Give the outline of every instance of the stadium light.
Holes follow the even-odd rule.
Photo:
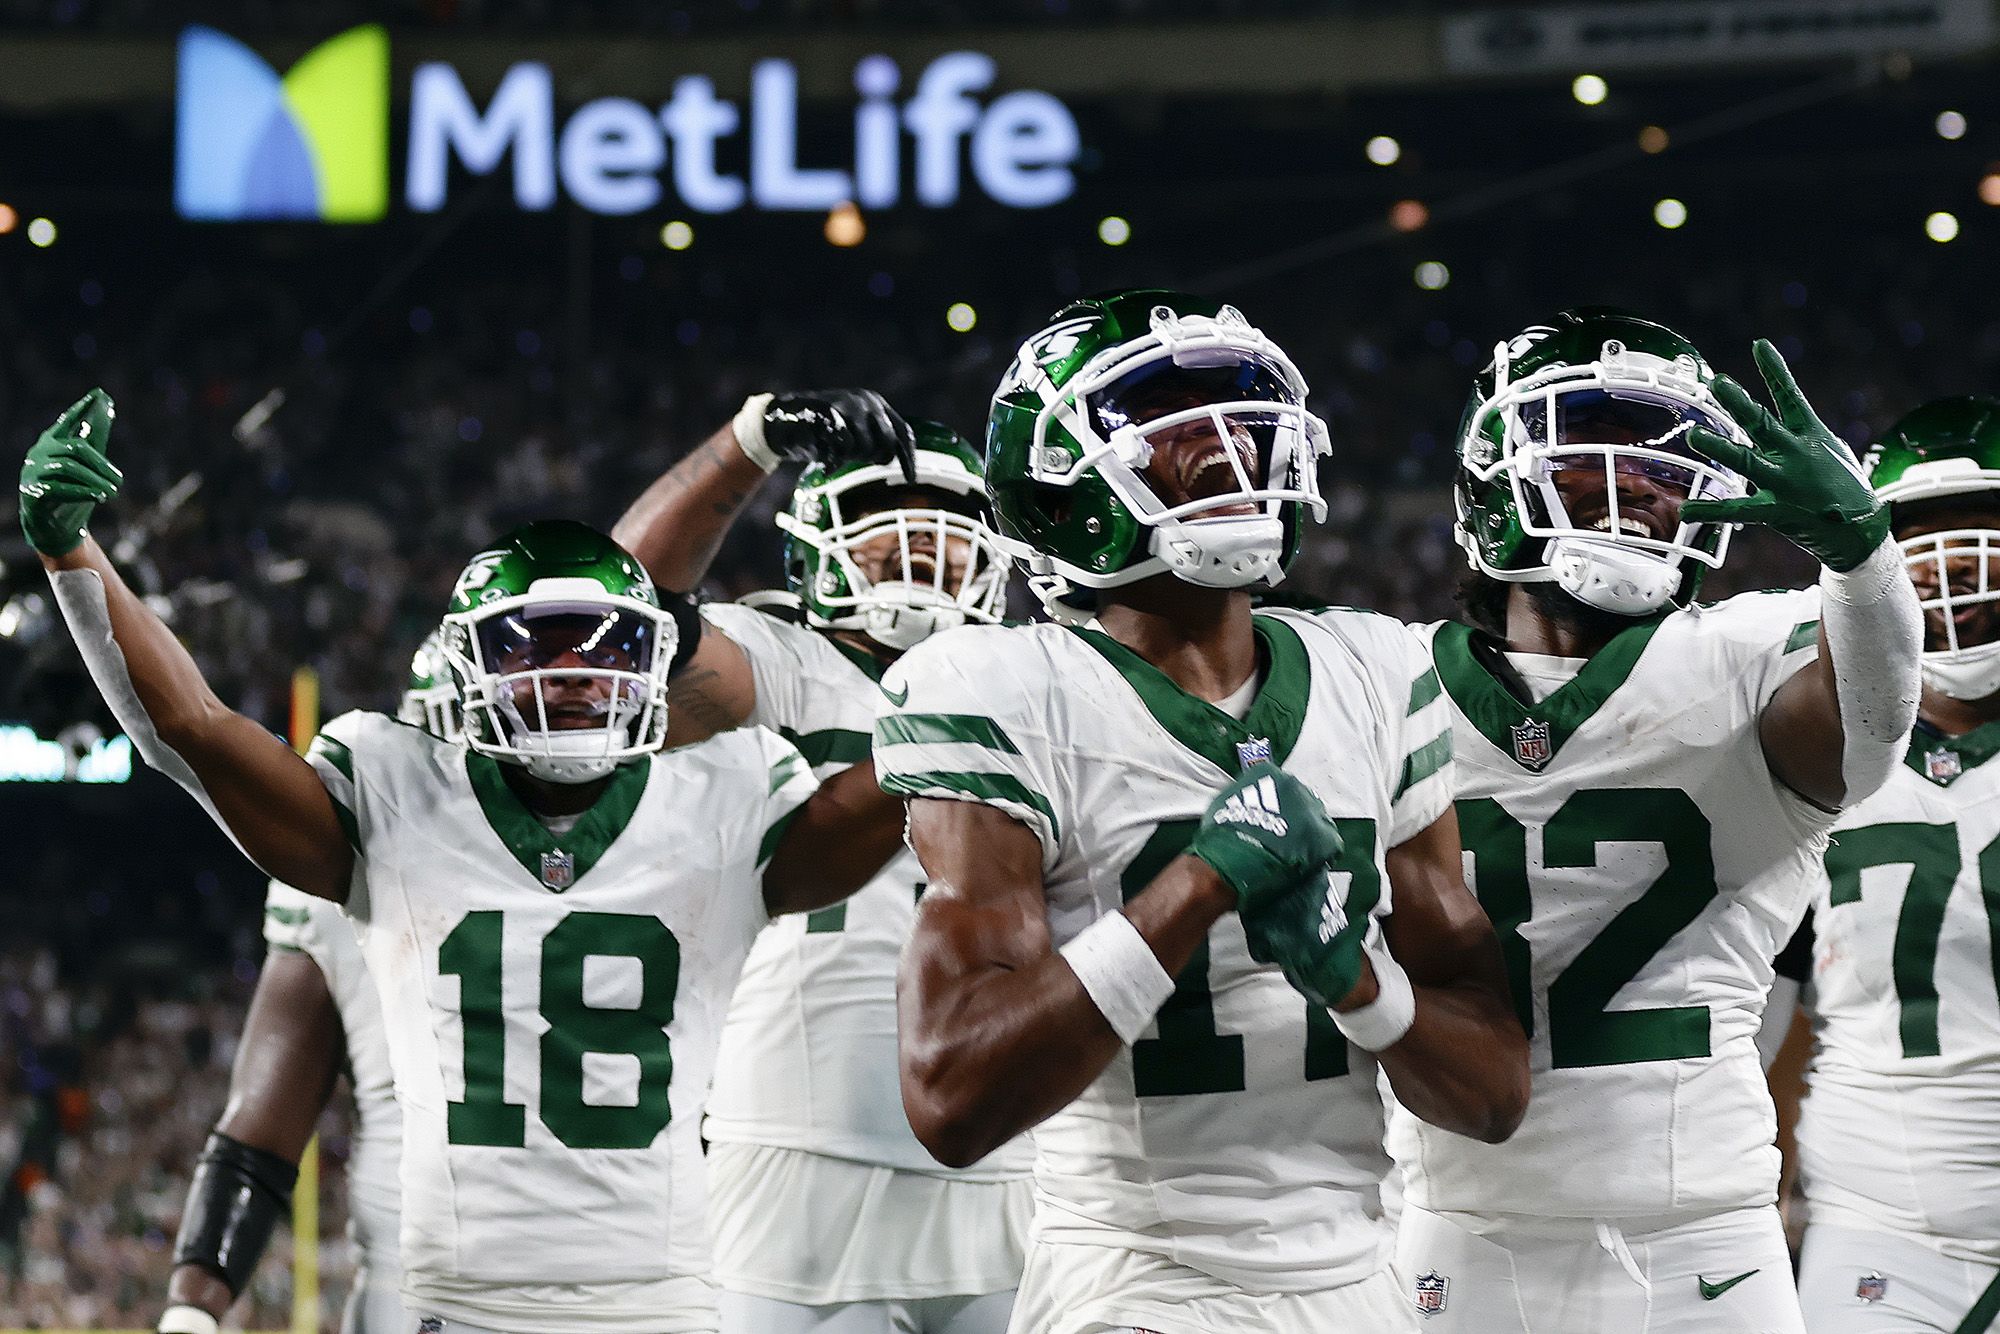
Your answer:
[[[1981,178],[1978,189],[1978,195],[1982,202],[1990,206],[2000,206],[2000,171],[1991,171]]]
[[[12,206],[0,202],[0,234],[12,233],[18,221],[18,214]]]
[[[1935,122],[1936,133],[1942,138],[1948,140],[1957,140],[1963,137],[1967,130],[1967,121],[1964,115],[1954,110],[1945,110],[1938,115]]]
[[[1097,228],[1098,238],[1104,245],[1114,247],[1121,246],[1127,243],[1131,236],[1131,228],[1127,219],[1112,214],[1101,219]]]
[[[1595,106],[1604,102],[1608,94],[1608,84],[1602,77],[1595,74],[1580,74],[1573,81],[1571,90],[1575,101],[1586,106]]]
[[[1400,143],[1393,137],[1385,135],[1377,135],[1368,140],[1365,149],[1368,160],[1378,166],[1388,166],[1398,161],[1401,155]]]
[[[864,217],[855,203],[851,201],[844,201],[829,211],[824,227],[824,238],[832,245],[845,248],[859,245],[865,238],[867,229]]]
[[[1414,232],[1427,224],[1429,217],[1428,207],[1420,200],[1405,199],[1393,204],[1387,219],[1394,230],[1404,233]]]
[[[32,220],[27,227],[27,237],[32,244],[40,248],[45,248],[53,244],[57,236],[57,226],[47,217],[39,217]]]
[[[661,241],[666,248],[676,251],[686,250],[691,246],[694,238],[693,228],[686,221],[674,220],[666,223],[661,230]]]
[[[1414,272],[1414,279],[1417,286],[1426,291],[1437,291],[1446,287],[1451,277],[1447,266],[1438,261],[1425,261],[1417,266]]]
[[[1638,143],[1642,151],[1650,155],[1661,153],[1669,146],[1670,139],[1667,131],[1662,127],[1655,125],[1647,125],[1640,130],[1638,137]]]
[[[967,333],[975,327],[977,322],[976,310],[966,302],[956,302],[947,308],[946,322],[953,331],[960,333]]]
[[[1947,211],[1938,211],[1929,215],[1925,223],[1925,232],[1930,239],[1938,243],[1947,243],[1957,238],[1960,228],[1959,221],[1955,215]]]
[[[1664,229],[1671,230],[1679,229],[1687,222],[1688,210],[1683,202],[1674,198],[1662,198],[1656,202],[1653,211],[1653,218],[1657,225]]]

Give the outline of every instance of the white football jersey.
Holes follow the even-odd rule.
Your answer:
[[[1253,620],[1268,672],[1243,722],[1184,692],[1139,656],[1097,631],[1046,625],[952,629],[914,650],[887,673],[873,751],[884,788],[908,796],[985,802],[1023,821],[1040,840],[1050,931],[1059,946],[1142,890],[1187,845],[1208,803],[1246,764],[1268,757],[1313,787],[1345,836],[1351,915],[1391,911],[1383,854],[1440,818],[1450,802],[1449,728],[1419,644],[1399,621],[1345,609],[1319,613],[1260,611]],[[1239,918],[1219,919],[1146,1036],[1120,1054],[1077,1100],[1036,1128],[1037,1238],[1156,1254],[1254,1293],[1306,1292],[1342,1286],[1377,1271],[1387,1256],[1379,1186],[1387,1168],[1375,1064],[1271,967],[1251,960]]]
[[[330,722],[309,755],[351,830],[365,869],[349,902],[383,1006],[404,1127],[402,1261],[411,1308],[495,1329],[672,1331],[709,1328],[708,1245],[699,1125],[727,999],[755,933],[766,923],[760,874],[790,816],[818,785],[796,750],[774,734],[751,728],[622,766],[592,807],[565,834],[555,835],[512,794],[497,762],[377,713],[350,713]]]
[[[1797,1133],[1801,1171],[1811,1222],[1904,1232],[1957,1259],[2000,1264],[2000,870],[2000,722],[1952,739],[1919,725],[1906,760],[1881,790],[1843,814],[1835,830],[1814,908],[1814,959],[1809,1000],[1817,1041]]]
[[[1527,708],[1493,671],[1496,645],[1462,625],[1444,623],[1424,630],[1453,716],[1459,820],[1470,884],[1493,920],[1530,1045],[1533,1091],[1523,1125],[1496,1146],[1444,1132],[1392,1107],[1389,1146],[1405,1172],[1409,1201],[1429,1210],[1565,1218],[1630,1217],[1770,1204],[1780,1170],[1773,1109],[1755,1044],[1778,953],[1805,913],[1831,817],[1788,791],[1767,767],[1757,722],[1771,695],[1815,654],[1816,593],[1754,593],[1626,629],[1541,704]]]
[[[372,1270],[394,1272],[398,1266],[400,1115],[395,1099],[388,1044],[379,1001],[354,928],[336,904],[273,880],[267,890],[263,932],[270,949],[303,952],[319,968],[338,1010],[344,1036],[348,1072],[357,1114],[347,1169],[349,1240]]]
[[[1025,1141],[1004,1146],[971,1168],[957,1171],[940,1166],[915,1138],[902,1105],[897,1051],[896,976],[902,947],[910,935],[924,871],[906,849],[855,895],[841,903],[809,914],[786,914],[767,927],[754,944],[730,1008],[723,1041],[731,1058],[718,1069],[705,1127],[709,1140],[796,1149],[874,1165],[966,1179],[995,1180],[1025,1176],[1032,1168],[1032,1149]],[[742,648],[753,668],[756,704],[749,721],[790,739],[821,779],[866,759],[879,696],[875,661],[815,631],[740,604],[704,605],[703,616]]]

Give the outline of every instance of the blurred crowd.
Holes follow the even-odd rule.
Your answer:
[[[225,1101],[230,1067],[256,967],[254,959],[215,969],[176,970],[171,981],[106,970],[95,977],[64,978],[50,949],[0,952],[0,1022],[14,1066],[0,1082],[0,1161],[11,1169],[0,1196],[0,1327],[130,1330],[151,1327],[161,1308],[190,1167]],[[345,1099],[337,1097],[321,1127],[321,1271],[324,1314],[335,1321],[353,1264],[344,1236],[343,1165],[351,1122]],[[293,1247],[289,1227],[282,1227],[233,1317],[245,1329],[283,1329],[291,1325]]]

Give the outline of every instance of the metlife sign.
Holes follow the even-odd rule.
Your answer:
[[[740,101],[698,73],[680,77],[660,106],[611,95],[564,110],[550,66],[530,59],[512,64],[483,103],[447,61],[419,64],[410,82],[402,199],[421,214],[446,207],[454,178],[510,175],[512,200],[523,210],[548,210],[564,199],[607,216],[637,214],[671,204],[711,215],[741,210],[824,211],[848,200],[870,210],[909,204],[941,209],[978,196],[1010,208],[1041,208],[1071,197],[1082,139],[1070,108],[1048,92],[996,89],[996,62],[980,52],[960,51],[939,55],[909,78],[888,55],[867,55],[853,70],[854,104],[848,109],[812,108],[813,115],[839,115],[851,153],[832,164],[802,164],[799,69],[784,58],[756,61]],[[183,217],[221,221],[282,219],[369,223],[386,215],[389,197],[388,37],[370,24],[333,37],[281,75],[241,43],[211,28],[189,28],[181,37],[178,68],[176,198]],[[816,144],[829,137],[813,125]]]

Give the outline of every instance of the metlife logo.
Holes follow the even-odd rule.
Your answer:
[[[563,197],[596,214],[635,215],[675,201],[694,212],[823,211],[845,202],[880,210],[908,203],[939,209],[979,195],[1005,207],[1029,209],[1057,204],[1073,195],[1081,138],[1071,109],[1050,93],[1032,90],[993,91],[998,69],[986,54],[963,50],[937,56],[905,83],[904,71],[888,55],[868,55],[854,66],[852,109],[801,109],[797,66],[782,58],[757,61],[742,102],[723,95],[706,75],[686,74],[657,108],[617,95],[589,100],[562,114],[554,75],[544,62],[511,64],[482,106],[449,62],[430,61],[414,70],[410,87],[403,199],[413,212],[434,212],[447,206],[454,177],[511,173],[512,199],[521,210],[548,211]],[[350,52],[365,31],[368,58],[382,73],[338,80],[339,115],[321,114],[296,85],[318,52],[282,78],[240,44],[211,29],[190,27],[181,38],[176,190],[182,216],[207,220],[302,219],[373,221],[386,211],[380,193],[354,203],[356,168],[380,181],[389,155],[387,38],[372,26],[332,38],[317,51]],[[802,114],[842,115],[851,129],[852,159],[835,165],[801,165],[799,151]],[[724,159],[747,161],[747,172],[724,170]]]

